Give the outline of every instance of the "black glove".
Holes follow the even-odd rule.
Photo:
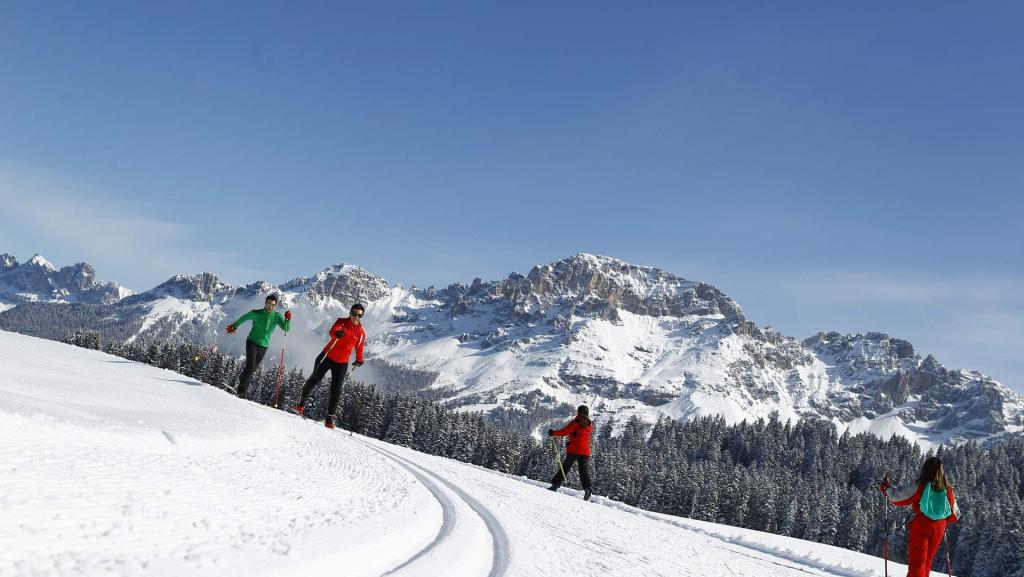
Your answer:
[[[336,330],[334,334],[335,338],[339,339],[343,338],[343,337],[345,333],[343,330]]]
[[[354,368],[355,367],[359,367],[363,365],[364,363],[361,361],[357,361],[353,363]]]
[[[554,436],[554,430],[552,429],[548,429],[547,433],[549,437],[550,436]]]

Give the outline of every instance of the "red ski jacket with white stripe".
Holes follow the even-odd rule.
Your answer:
[[[361,324],[357,325],[347,317],[337,319],[329,331],[330,341],[324,349],[327,353],[327,358],[337,363],[349,364],[353,350],[356,350],[356,362],[360,363],[364,362],[363,350],[366,334]],[[344,331],[344,335],[339,339],[334,336],[338,330]]]

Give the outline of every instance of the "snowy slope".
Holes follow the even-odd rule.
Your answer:
[[[608,576],[787,575],[881,575],[882,560],[815,543],[644,512],[601,499],[586,504],[570,491],[553,495],[531,482],[328,429],[278,411],[239,400],[177,374],[92,351],[0,331],[0,544],[0,576],[75,575],[266,575],[553,576],[586,574]],[[893,565],[893,575],[906,569]]]

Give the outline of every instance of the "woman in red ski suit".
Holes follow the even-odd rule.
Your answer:
[[[335,429],[335,413],[340,400],[341,390],[353,350],[356,352],[356,360],[352,366],[360,366],[364,363],[363,346],[367,336],[360,322],[365,310],[362,304],[355,304],[351,307],[349,317],[337,319],[329,331],[330,341],[316,360],[314,368],[304,386],[298,404],[293,410],[301,416],[304,412],[306,402],[314,389],[321,381],[327,372],[331,370],[331,385],[325,427]]]
[[[914,515],[908,526],[908,577],[929,577],[933,560],[944,537],[947,521],[954,523],[959,519],[960,511],[955,499],[954,491],[945,476],[941,460],[935,456],[925,459],[918,478],[915,482],[899,487],[890,486],[888,475],[884,478],[880,489],[893,505],[902,507],[909,506],[913,508]],[[946,519],[935,520],[922,513],[920,502],[928,483],[932,492],[945,491],[951,513]]]
[[[576,418],[566,426],[558,430],[548,429],[548,435],[552,437],[569,436],[569,442],[565,461],[559,468],[551,482],[552,486],[548,489],[556,492],[565,480],[565,476],[571,468],[574,463],[578,463],[581,484],[584,490],[584,500],[590,500],[592,486],[589,471],[589,461],[591,456],[590,441],[593,424],[589,417],[589,409],[585,404],[578,407]]]

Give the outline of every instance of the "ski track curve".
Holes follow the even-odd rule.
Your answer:
[[[507,534],[495,515],[484,505],[452,482],[422,466],[381,447],[377,447],[362,439],[358,439],[360,443],[374,450],[390,459],[408,471],[427,486],[433,494],[438,486],[423,476],[428,476],[441,483],[456,495],[482,520],[490,535],[492,546],[492,563],[487,577],[503,577],[507,574],[510,563],[510,542]],[[417,554],[415,558],[421,557],[428,551],[424,550]],[[441,541],[435,541],[428,549],[432,549]],[[411,563],[413,558],[401,566],[403,567]],[[395,568],[389,575],[400,568]]]
[[[410,474],[430,492],[440,505],[442,509],[442,523],[435,538],[427,545],[404,562],[383,574],[382,577],[394,574],[410,566],[431,553],[449,538],[453,532],[456,516],[455,505],[447,495],[429,478],[418,470],[394,458],[388,453],[360,440],[364,446],[393,461]]]
[[[434,474],[453,479],[489,505],[492,511],[501,518],[521,554],[515,556],[515,573],[538,574],[544,568],[533,562],[535,557],[561,562],[566,545],[570,546],[597,572],[620,575],[646,574],[694,577],[714,573],[740,576],[771,574],[791,576],[810,575],[852,577],[877,577],[877,573],[856,560],[861,554],[817,544],[809,544],[806,550],[799,546],[805,542],[780,538],[778,544],[772,541],[776,536],[766,534],[767,542],[756,532],[645,511],[597,495],[589,505],[579,499],[582,491],[565,488],[561,493],[552,495],[542,490],[546,483],[413,451],[396,445],[393,450],[418,466],[427,468]],[[676,545],[674,558],[659,558],[648,551],[634,550],[631,540],[616,537],[641,528],[642,523],[630,522],[622,517],[591,513],[597,509],[611,509],[635,518],[642,518],[687,534],[694,535],[693,539],[672,535],[649,525],[641,530],[652,530],[648,538]],[[560,519],[565,518],[580,514],[616,528],[607,532],[566,536]],[[493,504],[490,498],[497,494],[511,494],[509,483],[532,487],[545,497],[535,495],[528,497],[532,506],[524,509]],[[699,565],[679,561],[684,558],[703,559]],[[563,567],[549,568],[550,574],[559,574]],[[590,553],[599,549],[602,561]],[[551,547],[551,541],[562,544]]]

